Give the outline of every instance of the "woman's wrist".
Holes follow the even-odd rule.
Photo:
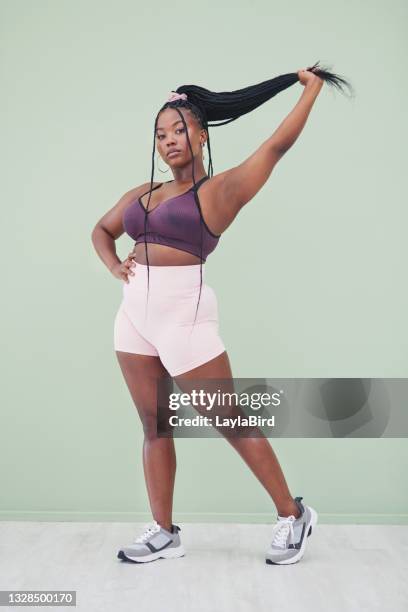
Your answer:
[[[317,77],[307,82],[305,88],[305,92],[306,90],[316,95],[319,93],[324,83],[324,81],[318,77]]]
[[[115,258],[117,259],[115,260],[110,264],[108,266],[109,271],[112,272],[113,269],[116,265],[121,263],[121,260],[119,258]]]

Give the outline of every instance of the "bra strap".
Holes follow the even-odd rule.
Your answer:
[[[195,186],[193,185],[192,189],[196,188],[195,189],[197,190],[200,185],[206,180],[210,178],[207,174],[206,176],[204,176],[197,182]]]

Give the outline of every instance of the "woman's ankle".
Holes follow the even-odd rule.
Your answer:
[[[294,500],[292,501],[294,502],[277,507],[277,511],[279,516],[283,517],[287,517],[291,515],[295,516],[296,519],[300,517],[301,513],[300,509]]]
[[[172,530],[172,522],[169,522],[164,520],[162,521],[155,519],[158,524],[163,528],[170,532],[171,534]]]

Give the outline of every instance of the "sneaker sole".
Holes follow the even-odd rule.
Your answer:
[[[176,548],[175,547],[168,549],[156,552],[142,557],[132,556],[126,555],[124,551],[122,550],[119,551],[117,557],[118,558],[125,561],[128,560],[137,563],[143,563],[153,561],[161,558],[165,559],[176,558],[181,557],[185,555],[185,551],[182,545]]]
[[[303,557],[305,550],[307,538],[312,533],[312,529],[316,526],[318,515],[316,511],[313,508],[309,507],[311,515],[310,523],[306,527],[307,531],[308,529],[307,537],[303,539],[302,545],[298,553],[294,556],[286,560],[275,562],[267,558],[266,561],[267,564],[274,564],[279,565],[292,564],[298,562]]]

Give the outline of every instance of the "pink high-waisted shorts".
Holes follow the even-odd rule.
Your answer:
[[[123,282],[123,298],[115,318],[114,327],[114,350],[138,354],[158,356],[171,376],[177,376],[203,364],[225,351],[225,346],[219,335],[218,306],[217,298],[213,289],[205,283],[205,263],[202,267],[202,284],[200,300],[196,320],[193,327],[200,286],[200,265],[160,266],[149,265],[149,296],[146,310],[147,282],[147,265],[137,263],[132,269],[134,276],[128,275],[129,283]]]

